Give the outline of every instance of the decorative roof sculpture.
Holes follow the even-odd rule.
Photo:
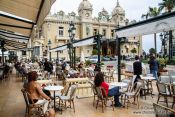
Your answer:
[[[117,4],[115,8],[114,8],[112,12],[112,16],[115,16],[117,14],[121,15],[125,15],[125,10],[119,5],[119,1],[117,0]]]
[[[83,0],[80,4],[78,8],[78,12],[82,10],[92,10],[90,11],[94,10],[92,8],[92,4],[87,0]]]

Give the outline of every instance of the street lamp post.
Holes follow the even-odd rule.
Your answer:
[[[166,53],[165,50],[166,50],[165,47],[166,41],[168,40],[167,35],[168,37],[168,32],[162,32],[164,33],[160,33],[160,39],[162,42],[162,46],[164,46],[164,52],[163,57],[165,58]]]
[[[137,43],[138,49],[138,55],[139,57],[139,52],[140,42]]]
[[[50,53],[51,45],[51,40],[48,41],[49,51],[49,59],[51,62],[51,51]]]
[[[71,23],[69,25],[69,30],[68,31],[70,40],[69,43],[69,54],[70,62],[70,66],[74,68],[74,70],[76,66],[75,63],[75,56],[76,58],[75,51],[75,47],[73,47],[72,43],[73,43],[75,35],[75,29],[76,31],[75,25],[71,20]]]
[[[2,54],[2,63],[4,66],[4,53],[6,50],[4,47],[4,45],[7,43],[3,40],[0,40],[0,46]]]
[[[96,69],[101,71],[101,67],[100,66],[101,63],[100,60],[101,62],[100,58],[101,50],[100,52],[101,46],[101,41],[102,35],[98,33],[98,35],[94,36],[95,42],[97,43],[98,57],[97,65]]]
[[[127,42],[127,39],[125,37],[121,38],[118,38],[118,36],[116,36],[117,49],[118,59],[118,82],[122,81],[121,80],[121,48],[120,47],[121,43],[123,43]]]

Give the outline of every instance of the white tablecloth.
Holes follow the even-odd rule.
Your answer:
[[[149,76],[141,76],[141,79],[146,80],[155,80],[155,77]]]
[[[48,86],[44,87],[45,90],[54,91],[58,91],[63,89],[65,87],[61,86],[57,85],[59,86]]]
[[[116,86],[121,87],[122,88],[127,86],[129,84],[122,82],[112,82],[114,83],[110,83],[110,89]]]

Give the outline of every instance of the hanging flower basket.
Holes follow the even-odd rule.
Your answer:
[[[126,64],[125,63],[121,63],[121,69],[125,69],[126,68]]]
[[[107,65],[107,68],[113,68],[113,65]]]

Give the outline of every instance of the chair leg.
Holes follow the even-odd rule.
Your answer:
[[[157,104],[158,104],[160,97],[160,95],[158,95]]]
[[[172,109],[173,109],[175,102],[175,97],[173,97]]]
[[[75,111],[74,100],[72,100],[73,108],[75,114]]]
[[[126,94],[124,97],[124,105],[125,107],[126,98]]]
[[[65,104],[65,109],[67,109],[67,104],[65,100],[64,106]]]
[[[94,94],[93,105],[94,107],[95,100],[95,96]]]
[[[121,104],[123,100],[123,95],[121,93]]]
[[[145,93],[143,94],[145,97],[145,101],[146,99],[146,90],[141,90]]]
[[[112,102],[113,112],[114,110],[114,101],[112,101]]]
[[[30,117],[31,111],[30,107],[28,110],[28,116]]]
[[[104,101],[102,99],[102,112],[104,112],[103,107],[104,109]]]
[[[99,100],[97,100],[96,105],[96,110],[99,102]]]
[[[139,100],[137,95],[136,99],[137,98],[138,110],[139,108]]]
[[[72,108],[71,104],[72,105],[70,100],[70,109],[71,108]]]
[[[127,108],[128,110],[129,103],[129,99],[127,99]]]
[[[165,95],[164,100],[168,108],[168,100],[166,96]]]

